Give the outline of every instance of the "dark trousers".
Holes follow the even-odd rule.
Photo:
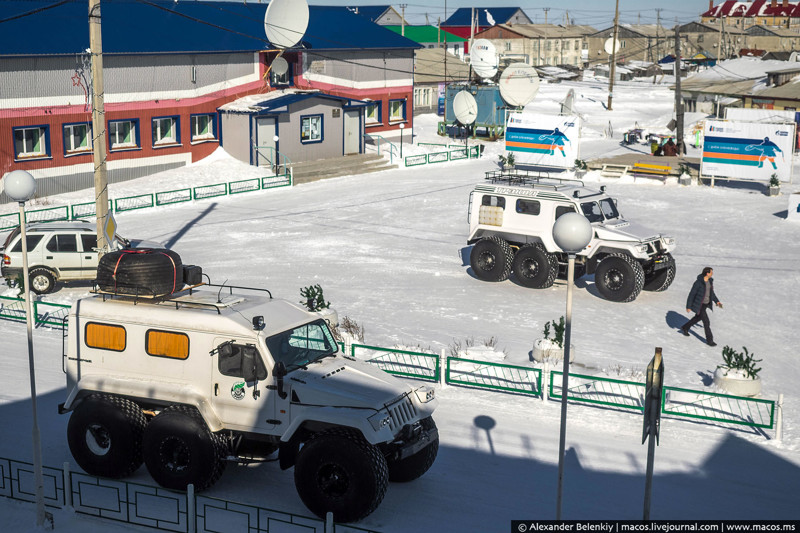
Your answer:
[[[685,331],[687,331],[693,326],[699,322],[702,321],[705,333],[706,342],[713,342],[713,334],[710,328],[710,321],[706,310],[711,307],[712,303],[702,304],[700,311],[681,328]]]

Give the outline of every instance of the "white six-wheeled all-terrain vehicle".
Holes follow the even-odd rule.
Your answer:
[[[433,387],[407,384],[373,366],[343,354],[325,319],[288,301],[273,298],[268,291],[204,284],[145,298],[149,290],[116,290],[107,284],[91,296],[77,300],[70,310],[64,366],[67,376],[67,398],[58,411],[71,412],[67,433],[71,453],[81,468],[93,475],[116,478],[127,476],[144,464],[155,481],[166,488],[184,490],[191,484],[199,491],[212,486],[229,462],[278,461],[282,470],[294,466],[295,487],[304,504],[320,518],[332,511],[335,521],[348,522],[366,517],[381,503],[390,481],[410,481],[424,474],[432,465],[438,452],[438,431],[431,416],[437,404]],[[167,265],[175,259],[159,256]]]
[[[552,228],[557,218],[568,212],[576,212],[584,215],[592,225],[593,234],[590,244],[576,257],[576,279],[585,274],[594,274],[597,289],[604,298],[617,302],[632,302],[642,290],[665,291],[675,278],[676,265],[671,253],[675,247],[675,239],[660,234],[625,219],[618,210],[616,200],[605,194],[605,187],[595,190],[586,187],[581,180],[537,177],[522,170],[488,171],[485,182],[476,185],[470,195],[468,216],[469,228],[470,262],[473,273],[479,279],[487,281],[505,281],[513,272],[520,285],[533,288],[546,288],[551,286],[556,278],[566,274],[567,256],[553,241]]]

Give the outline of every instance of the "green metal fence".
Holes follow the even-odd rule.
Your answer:
[[[7,214],[0,215],[0,230],[5,230],[13,228],[19,225],[20,218],[18,213],[11,213]]]
[[[151,192],[150,194],[145,194],[121,198],[114,200],[114,211],[117,213],[128,211],[154,207],[154,196]]]
[[[211,185],[195,187],[193,189],[193,196],[195,200],[204,199],[214,197],[223,196],[227,194],[227,183],[220,183]]]
[[[440,367],[438,355],[434,354],[387,348],[356,344],[351,344],[351,356],[355,358],[357,352],[377,352],[377,355],[367,358],[362,356],[366,361],[376,365],[387,373],[405,377],[438,382],[440,377]]]
[[[450,148],[456,147],[453,150],[408,156],[404,158],[404,166],[406,167],[460,160],[480,157],[480,148],[478,145],[467,148],[461,145],[450,145]],[[422,143],[418,143],[418,145],[445,147],[445,145],[438,145]]]
[[[187,202],[192,200],[192,193],[191,188],[185,188],[176,190],[159,192],[155,193],[155,198],[156,206],[168,205],[171,204]]]
[[[261,178],[253,178],[255,179],[242,180],[233,182],[229,182],[228,187],[230,195],[248,192],[256,191],[260,190],[261,182]]]
[[[772,428],[774,424],[775,402],[770,400],[740,397],[718,393],[705,392],[673,387],[664,387],[665,391],[662,400],[662,414],[684,417],[701,420],[716,421],[761,428]]]
[[[49,208],[34,210],[29,210],[25,212],[26,223],[35,222],[48,222],[69,220],[69,210],[67,206],[58,206]]]
[[[644,383],[569,373],[569,388],[567,398],[574,401],[643,411]],[[551,371],[548,390],[548,398],[561,399],[563,393],[562,389],[563,373],[559,371]]]
[[[448,384],[462,385],[538,396],[542,397],[542,369],[481,361],[455,357],[447,357],[445,379]]]
[[[32,307],[35,327],[45,325],[54,327],[63,328],[64,323],[63,320],[69,313],[70,305],[61,304],[39,301],[32,301]],[[26,316],[23,298],[17,298],[0,296],[0,319],[5,319],[17,321],[26,321]]]

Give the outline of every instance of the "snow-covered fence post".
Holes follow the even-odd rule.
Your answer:
[[[186,496],[187,498],[187,533],[196,533],[196,510],[195,489],[193,484],[188,484]]]
[[[776,422],[775,429],[776,433],[775,440],[779,442],[782,440],[782,414],[783,394],[781,393],[778,397],[777,405],[776,406],[777,410],[776,415]]]
[[[326,513],[324,529],[324,533],[335,533],[335,528],[332,511],[331,513],[330,511]]]
[[[545,402],[547,401],[547,385],[549,377],[549,367],[548,358],[545,358],[544,361],[542,376],[542,388],[541,392],[542,396],[542,401]]]
[[[440,358],[440,385],[443,389],[447,386],[446,379],[447,360],[446,353],[446,349],[442,347]]]
[[[71,483],[71,476],[69,462],[63,462],[63,472],[64,500],[66,508],[72,508],[73,504],[72,496]]]

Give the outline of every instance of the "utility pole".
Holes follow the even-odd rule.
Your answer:
[[[551,9],[548,7],[544,7],[546,8],[542,8],[545,14],[545,26],[547,23],[548,15],[548,11]]]
[[[541,49],[541,55],[544,66],[548,64],[548,59],[546,56],[546,52],[548,44],[547,33],[548,15],[549,7],[544,7],[546,8],[542,8],[545,14],[544,30],[544,48]]]
[[[685,155],[684,139],[683,141],[684,119],[683,104],[681,88],[681,48],[679,26],[675,26],[675,45],[674,49],[675,57],[675,76],[676,80],[675,87],[676,132],[677,144],[677,152],[679,156]]]
[[[404,36],[405,20],[405,15],[404,17],[405,11],[405,7],[406,9],[407,4],[400,4],[401,10],[401,35]]]
[[[108,216],[108,188],[106,158],[106,125],[104,107],[104,95],[100,0],[89,0],[89,12],[92,88],[92,113],[94,182],[96,201],[96,221],[97,245],[100,256],[105,252],[110,244],[105,241],[105,226]]]
[[[656,40],[656,63],[661,59],[660,48],[660,30],[661,26],[660,19],[660,14],[663,8],[656,8],[657,16]]]
[[[726,48],[725,35],[725,19],[724,15],[721,19],[721,30],[719,44],[718,48],[719,50],[719,54],[718,60],[722,60],[726,58],[726,52],[728,51],[723,49]]]
[[[619,5],[619,0],[616,1],[613,36],[612,39],[612,50],[609,74],[609,89],[607,110],[612,111],[613,88],[613,84],[615,76],[616,53],[617,51],[616,47],[618,35]]]

